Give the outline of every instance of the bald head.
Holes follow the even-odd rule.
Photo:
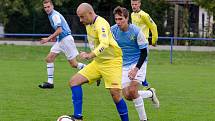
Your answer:
[[[93,21],[96,16],[96,15],[93,8],[90,4],[86,3],[83,3],[79,5],[76,12],[80,19],[80,23],[81,22],[86,25],[92,23],[93,23]]]
[[[94,12],[94,10],[92,6],[90,4],[86,3],[83,3],[79,5],[77,9],[77,14],[79,12],[83,12],[81,11],[88,12],[86,11],[90,12],[88,11],[93,12]]]

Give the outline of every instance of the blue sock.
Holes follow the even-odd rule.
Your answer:
[[[129,121],[128,115],[128,111],[127,106],[124,100],[122,99],[117,103],[115,103],[119,114],[121,119],[121,121]]]
[[[72,93],[72,98],[74,109],[74,116],[75,118],[79,118],[82,117],[82,99],[83,95],[82,88],[79,84],[78,86],[75,86],[71,87]]]
[[[146,79],[145,79],[143,83],[142,81],[142,85],[146,87],[149,86],[149,85]]]

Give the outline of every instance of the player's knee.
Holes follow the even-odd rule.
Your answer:
[[[70,87],[77,86],[77,85],[81,85],[88,82],[87,78],[83,77],[82,75],[77,73],[78,74],[76,74],[70,79],[69,83]]]
[[[70,80],[69,83],[71,88],[73,86],[79,85],[78,81],[74,75]]]
[[[123,96],[125,97],[125,99],[129,101],[132,101],[132,97],[128,94]]]
[[[73,85],[72,81],[73,83],[73,80],[71,78],[69,81],[69,86],[72,87]]]
[[[119,102],[121,98],[121,96],[120,92],[116,91],[112,91],[111,93],[112,99],[113,97],[114,102]]]
[[[113,97],[114,102],[119,102],[121,98],[121,96],[117,94],[113,95],[115,94],[112,94],[112,99]]]
[[[129,90],[129,88],[124,88],[123,91],[123,95],[125,99],[131,101],[132,100]]]
[[[129,89],[127,94],[123,96],[126,98],[126,99],[130,101],[136,98],[137,96],[138,98],[138,93],[137,95],[136,90]]]
[[[131,90],[133,89],[129,90],[129,93],[130,97],[134,97],[135,93],[135,90]]]
[[[70,88],[71,87],[76,85],[76,81],[75,77],[76,79],[75,74],[69,81]]]

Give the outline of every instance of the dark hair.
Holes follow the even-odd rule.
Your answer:
[[[127,18],[129,17],[129,13],[127,9],[123,7],[118,6],[114,9],[113,13],[114,15],[117,14],[121,16],[125,16],[123,17]]]
[[[43,3],[43,4],[50,3],[53,5],[53,4],[52,0],[44,0]]]

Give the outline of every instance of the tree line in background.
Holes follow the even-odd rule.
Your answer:
[[[0,23],[4,24],[6,33],[51,33],[52,30],[50,25],[46,14],[43,10],[42,0],[1,0],[0,3],[1,8],[0,9]],[[105,17],[110,23],[112,26],[114,23],[114,21],[112,12],[115,7],[119,5],[128,8],[131,13],[130,0],[53,0],[56,10],[60,12],[66,18],[68,22],[71,27],[74,34],[83,34],[85,29],[79,22],[79,20],[76,14],[76,9],[79,4],[83,2],[87,2],[93,5],[93,7],[98,15]],[[161,36],[165,35],[165,28],[164,24],[167,16],[165,12],[171,9],[170,5],[163,0],[142,0],[142,9],[150,14],[150,15],[156,23],[158,27],[159,35]],[[215,0],[195,0],[199,5],[205,8],[212,13],[215,13]],[[170,28],[170,32],[171,30],[174,28]]]

